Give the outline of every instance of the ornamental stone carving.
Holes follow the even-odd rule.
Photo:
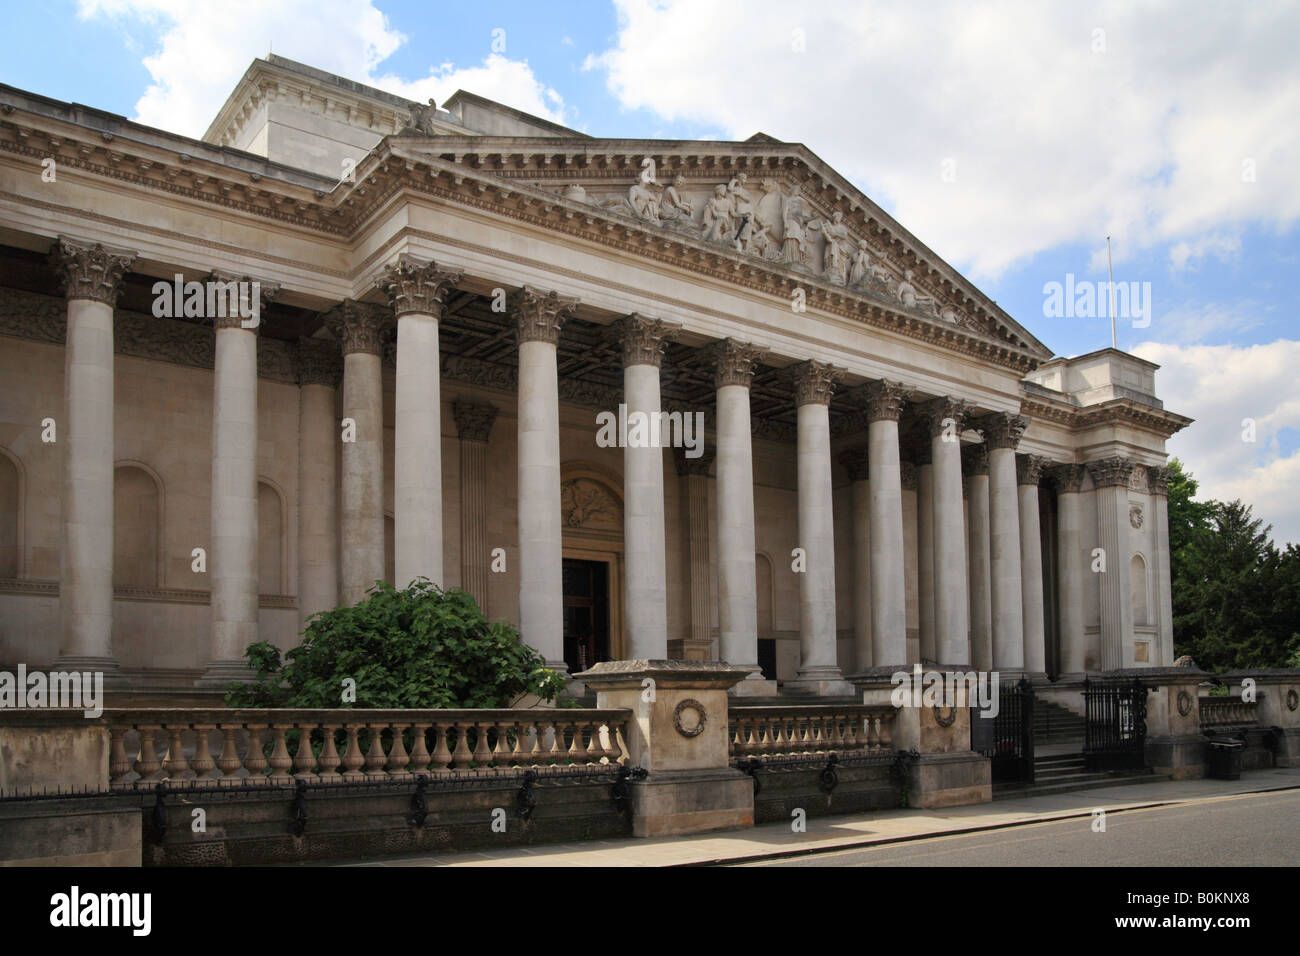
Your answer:
[[[300,338],[298,345],[298,372],[300,385],[322,385],[336,389],[341,380],[342,370],[341,356],[336,344],[316,339]]]
[[[836,383],[842,380],[845,371],[830,364],[809,360],[794,366],[792,373],[797,407],[807,404],[819,404],[828,406]]]
[[[709,346],[709,357],[715,367],[715,388],[733,385],[737,385],[747,388],[751,386],[755,361],[764,354],[764,350],[749,344],[727,339]]]
[[[616,499],[604,485],[592,479],[579,477],[564,482],[561,488],[561,502],[563,523],[567,528],[609,532],[621,532],[623,525],[622,508]]]
[[[1077,493],[1081,490],[1082,484],[1086,471],[1082,464],[1074,463],[1067,463],[1053,466],[1049,470],[1048,474],[1054,485],[1058,494]]]
[[[963,476],[967,478],[989,474],[988,455],[988,447],[982,443],[965,445],[962,449],[962,466]]]
[[[646,365],[661,366],[664,347],[681,327],[660,320],[647,318],[638,314],[632,314],[617,321],[616,333],[623,347],[623,366]]]
[[[1143,526],[1144,517],[1142,505],[1136,504],[1131,504],[1129,511],[1129,518],[1131,526],[1135,529],[1139,529]]]
[[[909,269],[904,271],[904,277],[895,290],[895,295],[900,303],[907,308],[933,314],[936,309],[936,301],[933,297],[920,294],[913,283],[914,273]]]
[[[359,353],[382,355],[385,342],[393,323],[393,315],[389,310],[373,305],[345,299],[340,305],[329,311],[324,320],[326,325],[339,341],[344,355]]]
[[[673,713],[673,723],[676,730],[681,736],[689,739],[700,735],[704,731],[707,720],[707,715],[704,707],[698,700],[687,698],[680,701],[676,706]],[[684,717],[689,713],[694,715],[688,718]]]
[[[1147,469],[1143,466],[1139,464],[1134,467],[1132,472],[1129,477],[1128,484],[1130,490],[1135,492],[1146,493],[1148,486],[1148,480]]]
[[[236,275],[220,271],[213,271],[207,278],[207,282],[225,286],[225,291],[218,289],[209,301],[215,300],[219,307],[211,317],[214,329],[239,328],[258,335],[261,328],[260,315],[269,305],[280,289],[279,283],[259,279],[246,275]],[[251,293],[256,293],[258,297],[257,312],[258,321],[252,325],[245,324],[251,305]],[[230,309],[225,306],[232,301],[238,302],[238,308]]]
[[[842,452],[839,457],[840,462],[846,470],[851,481],[869,480],[869,450],[866,446],[857,448],[848,449]]]
[[[972,427],[981,432],[990,450],[1003,448],[1016,449],[1030,421],[1026,417],[1005,412],[999,412],[984,416],[970,423]]]
[[[925,434],[931,438],[946,434],[954,434],[958,439],[969,412],[969,406],[965,401],[949,397],[939,397],[921,404],[917,410]]]
[[[443,377],[482,387],[513,391],[517,390],[517,366],[485,361],[469,357],[449,354],[442,357],[441,372]],[[560,379],[562,395],[565,379]]]
[[[1161,496],[1167,496],[1170,470],[1167,466],[1154,466],[1147,469],[1148,487],[1148,493]]]
[[[516,318],[518,338],[520,342],[539,341],[557,345],[562,327],[572,315],[578,303],[576,298],[561,296],[556,292],[543,293],[525,285],[511,297],[510,307]]]
[[[453,415],[459,439],[466,441],[487,442],[498,411],[493,405],[459,401],[454,401],[453,406]]]
[[[866,405],[869,421],[887,420],[898,421],[910,390],[900,383],[884,380],[878,380],[867,384],[860,394]]]
[[[374,286],[387,296],[397,318],[407,314],[421,314],[441,318],[446,296],[461,279],[463,272],[439,270],[435,262],[423,262],[403,253],[394,264],[388,266],[376,281]]]
[[[1113,456],[1088,462],[1086,467],[1093,480],[1095,486],[1099,488],[1108,487],[1123,487],[1127,488],[1130,474],[1135,466],[1135,462],[1119,456]]]
[[[1049,464],[1048,459],[1041,456],[1030,454],[1016,455],[1017,485],[1037,486],[1045,468]]]
[[[52,251],[53,263],[58,275],[61,288],[68,300],[87,299],[114,306],[121,291],[123,278],[135,259],[135,254],[107,249],[100,244],[82,243],[60,236]]]

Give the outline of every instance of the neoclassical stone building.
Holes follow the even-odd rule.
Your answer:
[[[607,658],[720,658],[755,668],[745,692],[841,693],[852,670],[925,661],[1065,677],[1122,666],[1173,663],[1164,441],[1189,422],[1155,398],[1154,365],[1112,349],[1061,359],[807,148],[760,134],[739,143],[596,139],[463,92],[426,107],[275,56],[253,63],[201,141],[166,133],[90,108],[0,86],[0,664],[102,666],[137,693],[215,686],[239,672],[242,649],[257,638],[292,647],[309,614],[359,598],[377,578],[403,584],[419,576],[473,593],[491,617],[509,619],[548,660],[574,671]],[[704,452],[598,443],[596,415],[624,410],[704,415]],[[159,288],[176,278],[258,282],[259,321],[200,314],[158,317]]]

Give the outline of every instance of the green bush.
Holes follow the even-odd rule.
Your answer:
[[[520,640],[517,630],[506,622],[488,622],[472,596],[461,590],[444,591],[423,578],[401,591],[379,581],[364,601],[311,616],[301,643],[282,658],[279,649],[266,641],[250,645],[244,652],[257,676],[252,683],[231,685],[226,695],[227,706],[311,708],[505,708],[527,693],[549,701],[561,696],[565,688],[564,676],[546,667],[543,657]],[[344,700],[345,680],[355,681],[355,702]]]

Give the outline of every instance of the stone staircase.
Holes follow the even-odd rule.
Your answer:
[[[1073,741],[1078,741],[1081,752],[1085,733],[1085,718],[1058,704],[1037,696],[1034,703],[1034,729],[1036,742],[1040,745],[1048,745]]]

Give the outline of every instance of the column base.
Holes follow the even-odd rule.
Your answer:
[[[117,688],[126,686],[128,680],[121,674],[119,661],[113,657],[92,655],[59,655],[50,667],[53,671],[75,671],[95,673],[103,673],[104,687]]]
[[[855,687],[844,679],[840,669],[834,666],[818,666],[800,669],[795,679],[784,684],[782,690],[788,694],[798,696],[851,696],[855,694]]]
[[[757,665],[753,665],[755,669],[747,678],[731,688],[728,692],[730,697],[775,697],[778,693],[778,681],[765,679]]]
[[[232,683],[245,683],[250,682],[256,677],[247,660],[242,659],[211,661],[206,666],[202,676],[195,681],[195,686],[202,688],[223,688]]]

